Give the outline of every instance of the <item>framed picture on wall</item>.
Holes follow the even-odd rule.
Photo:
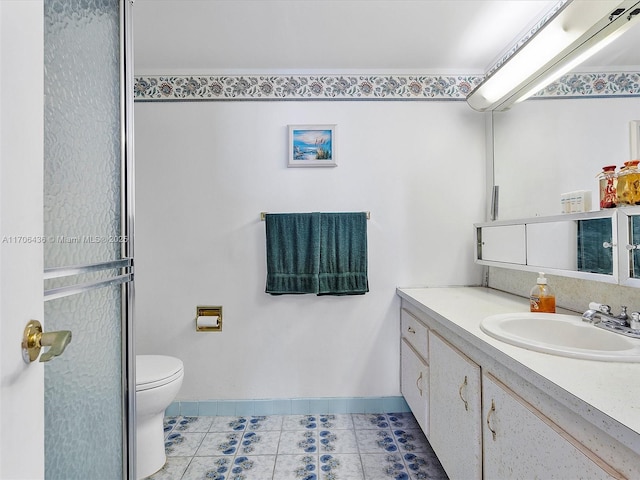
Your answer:
[[[336,125],[288,125],[289,152],[288,167],[333,167],[337,166],[336,159]]]
[[[630,122],[630,160],[640,159],[640,120],[634,120]]]

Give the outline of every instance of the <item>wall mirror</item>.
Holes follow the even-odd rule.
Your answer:
[[[605,165],[622,166],[624,162],[631,159],[630,138],[630,122],[640,117],[640,96],[625,98],[602,98],[547,100],[528,100],[505,112],[493,112],[494,185],[499,185],[498,219],[502,220],[559,214],[561,210],[560,194],[579,190],[591,191],[591,210],[599,210],[599,193],[597,176]]]
[[[493,133],[493,185],[499,185],[498,220],[560,214],[560,194],[576,190],[590,190],[592,194],[592,208],[597,211],[599,194],[596,176],[605,164],[621,166],[625,161],[640,156],[637,143],[631,148],[630,122],[640,120],[640,48],[640,26],[636,25],[584,63],[580,65],[554,85],[563,94],[550,99],[531,98],[515,105],[508,111],[490,113]],[[597,88],[628,93],[626,97],[597,97]],[[626,72],[628,75],[605,75]]]
[[[631,148],[631,122],[640,120],[640,48],[640,25],[635,25],[610,44],[553,85],[560,95],[545,99],[530,98],[513,106],[510,110],[490,113],[493,133],[493,185],[499,185],[498,220],[560,214],[560,194],[576,190],[590,190],[592,194],[592,209],[597,211],[599,195],[596,176],[604,165],[622,165],[624,161],[640,156],[637,143]],[[597,96],[599,91],[610,96]],[[616,98],[608,94],[616,91]]]
[[[495,226],[501,222],[544,217],[531,229],[532,222],[526,224],[526,269],[535,270],[533,263],[550,265],[549,272],[557,268],[556,274],[640,286],[640,252],[623,247],[609,249],[611,273],[605,273],[605,259],[601,257],[594,271],[584,271],[594,266],[592,260],[580,261],[579,253],[592,255],[599,246],[588,245],[588,236],[595,235],[599,244],[602,235],[593,233],[604,227],[587,227],[579,245],[579,227],[596,224],[581,223],[571,215],[561,215],[561,193],[587,189],[591,195],[591,217],[610,217],[612,233],[616,234],[618,219],[622,230],[636,237],[623,244],[640,244],[640,218],[631,213],[633,209],[615,215],[604,210],[599,212],[598,174],[605,165],[622,166],[625,161],[640,157],[638,143],[632,144],[632,128],[637,130],[640,117],[640,36],[640,26],[635,26],[600,52],[555,84],[562,94],[550,99],[531,98],[515,105],[508,111],[487,113],[493,137],[489,159],[492,163],[493,185],[499,186]],[[619,96],[597,96],[597,88],[615,89]],[[547,241],[557,236],[557,242]]]

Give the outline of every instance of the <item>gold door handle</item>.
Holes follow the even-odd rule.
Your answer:
[[[43,346],[47,346],[50,348],[40,356],[40,362],[46,362],[57,356],[62,354],[72,338],[72,332],[66,330],[43,333],[41,324],[36,320],[31,320],[25,327],[22,344],[22,352],[25,363],[33,362],[38,357]]]

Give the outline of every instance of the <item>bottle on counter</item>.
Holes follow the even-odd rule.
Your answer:
[[[600,203],[600,209],[611,208],[615,208],[617,205],[617,177],[615,171],[616,167],[614,164],[609,166],[604,166],[602,172],[598,175],[599,181]]]
[[[640,172],[638,169],[639,160],[626,161],[618,174],[617,185],[617,202],[619,206],[628,205],[640,205]]]
[[[544,272],[539,272],[539,276],[537,279],[537,284],[531,289],[530,296],[530,312],[555,313],[556,310],[555,303],[555,296],[548,285]]]

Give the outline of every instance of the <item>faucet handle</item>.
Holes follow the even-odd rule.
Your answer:
[[[623,306],[625,305],[621,306],[621,312],[617,317],[617,318],[622,320],[626,320],[630,317],[627,314],[627,306]]]
[[[609,314],[611,313],[611,307],[608,305],[595,302],[590,302],[589,305],[589,309],[594,310],[595,310],[602,313]]]
[[[631,314],[631,318],[629,324],[630,328],[633,330],[640,330],[640,312],[632,312]]]

